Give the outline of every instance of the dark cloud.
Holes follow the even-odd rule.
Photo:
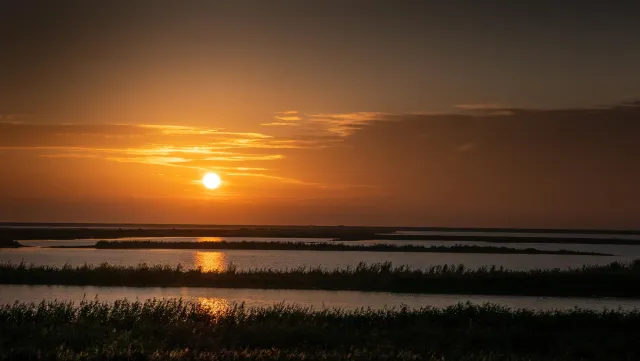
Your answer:
[[[505,108],[501,114],[395,115],[392,122],[375,122],[361,129],[346,140],[352,151],[341,153],[341,171],[361,181],[373,177],[387,190],[394,201],[405,205],[415,215],[424,215],[422,224],[450,223],[483,225],[492,224],[578,226],[597,226],[640,227],[637,218],[640,209],[640,103],[634,102],[609,107],[547,110]]]
[[[640,29],[637,19],[638,2],[624,1],[604,3],[579,1],[492,1],[481,5],[476,1],[420,2],[408,1],[88,1],[8,0],[0,2],[0,39],[2,58],[0,73],[0,111],[26,113],[109,113],[173,102],[176,113],[188,105],[206,108],[214,96],[204,93],[218,83],[224,83],[224,90],[248,103],[268,94],[276,112],[284,102],[289,107],[310,109],[313,113],[354,111],[359,109],[400,112],[423,106],[443,108],[460,103],[474,104],[489,99],[525,106],[532,104],[585,104],[639,94],[636,66],[640,59],[636,36]],[[176,87],[187,91],[189,99],[182,99],[173,92]],[[258,88],[258,95],[249,97],[246,88]],[[229,90],[229,83],[239,83],[238,89]]]

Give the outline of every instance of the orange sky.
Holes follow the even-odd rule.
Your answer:
[[[4,171],[0,183],[0,194],[3,200],[0,215],[5,220],[120,222],[330,224],[374,224],[506,226],[633,226],[640,209],[637,188],[640,175],[637,165],[640,104],[630,103],[608,107],[549,110],[501,109],[486,105],[463,106],[446,114],[394,114],[372,113],[310,114],[289,110],[275,113],[252,132],[236,132],[232,129],[182,125],[112,124],[51,124],[24,116],[7,117],[0,125],[0,166]],[[216,190],[205,190],[200,179],[210,170],[222,176],[223,185]]]
[[[4,45],[0,75],[0,221],[280,224],[324,224],[529,227],[640,228],[640,103],[633,101],[640,96],[640,49],[635,38],[640,29],[631,9],[611,5],[607,17],[595,6],[502,5],[479,7],[470,2],[447,5],[436,2],[313,2],[219,2],[179,3],[159,0],[152,6],[99,2],[68,6],[51,2],[36,8],[11,0],[0,5],[0,42]],[[206,190],[200,181],[206,172],[217,172],[224,182],[218,190]]]

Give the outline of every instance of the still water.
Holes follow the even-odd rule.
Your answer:
[[[300,242],[309,243],[326,242],[332,240],[328,238],[281,238],[259,237],[124,237],[115,239],[108,239],[108,241],[143,241],[166,242],[219,242],[223,241],[228,242],[290,242],[295,243]],[[44,247],[61,246],[89,246],[94,245],[101,239],[75,239],[73,240],[20,240],[19,242],[26,246]]]
[[[354,243],[369,245],[380,243],[396,244],[397,245],[408,244],[427,247],[432,246],[449,246],[458,245],[505,247],[519,249],[535,248],[533,249],[552,251],[565,250],[585,252],[591,252],[607,254],[632,258],[640,258],[640,245],[634,245],[580,244],[571,243],[567,244],[561,243],[539,243],[529,242],[507,243],[499,243],[479,241],[389,241],[369,240],[367,241],[359,241]]]
[[[447,246],[460,245],[506,247],[520,249],[532,248],[551,251],[564,250],[601,253],[634,258],[640,258],[640,245],[624,245],[557,243],[536,243],[530,242],[508,243],[499,243],[479,241],[427,241],[405,240],[365,240],[361,241],[338,242],[349,245],[367,245],[380,244],[428,246]],[[118,241],[145,241],[168,242],[218,242],[222,241],[231,242],[253,241],[258,242],[303,242],[308,243],[331,242],[331,239],[319,238],[296,238],[238,237],[131,237],[114,239]],[[77,239],[75,240],[24,240],[18,241],[24,245],[36,247],[69,246],[90,246],[96,243],[97,239]]]
[[[330,269],[354,266],[361,262],[372,263],[391,262],[395,265],[407,265],[413,268],[427,268],[434,265],[461,264],[471,268],[494,265],[519,270],[578,267],[583,265],[606,264],[616,261],[631,261],[633,256],[598,256],[532,255],[437,253],[373,252],[307,251],[249,250],[158,250],[60,249],[33,247],[34,248],[0,249],[0,262],[21,263],[55,266],[110,263],[116,265],[135,266],[141,263],[169,265],[173,266],[180,264],[187,268],[201,267],[205,271],[226,269],[232,263],[240,270],[257,268],[288,269],[302,267],[319,267]]]
[[[515,248],[534,248],[544,250],[569,250],[608,253],[615,256],[526,255],[438,253],[356,252],[230,250],[112,250],[47,248],[51,246],[95,245],[96,239],[58,241],[47,240],[19,241],[32,247],[14,249],[0,249],[0,262],[21,263],[55,266],[105,263],[132,266],[142,263],[174,266],[180,264],[188,268],[200,267],[206,271],[226,269],[232,263],[240,270],[260,268],[285,269],[301,267],[321,267],[329,269],[356,265],[361,262],[371,263],[390,262],[396,265],[407,265],[413,268],[426,268],[434,265],[463,264],[470,268],[495,265],[518,270],[578,267],[582,265],[605,264],[615,261],[629,261],[640,257],[640,245],[607,245],[524,243],[490,243],[479,241],[393,241],[377,240],[350,242],[348,244],[409,244],[429,246],[454,245],[504,246]],[[462,302],[480,304],[488,302],[514,308],[526,308],[539,310],[580,308],[597,310],[616,309],[630,310],[640,307],[640,300],[580,298],[546,298],[515,296],[400,294],[346,291],[311,291],[289,290],[231,289],[159,287],[141,288],[125,287],[0,285],[0,304],[19,302],[39,302],[43,300],[57,300],[78,302],[84,299],[107,301],[125,298],[132,300],[144,300],[156,298],[179,298],[200,303],[214,310],[222,310],[236,303],[244,303],[250,307],[268,306],[277,303],[295,304],[317,308],[325,307],[351,309],[365,307],[377,309],[404,305],[413,308],[427,306],[444,307]],[[329,239],[298,238],[294,239],[230,237],[176,237],[154,238],[145,237],[119,239],[123,241],[140,240],[197,242],[208,241],[258,241],[325,242]]]
[[[631,310],[640,308],[640,300],[607,298],[549,298],[517,296],[467,295],[446,295],[400,294],[373,292],[339,291],[262,290],[258,289],[229,289],[160,287],[140,288],[133,287],[53,286],[0,285],[0,305],[18,302],[38,303],[44,300],[51,301],[55,300],[77,302],[84,300],[97,300],[107,302],[125,298],[132,301],[142,301],[155,298],[181,298],[186,301],[198,302],[215,311],[223,310],[237,303],[244,303],[248,307],[261,307],[281,303],[298,305],[317,309],[326,308],[337,308],[348,309],[367,308],[378,309],[405,306],[412,308],[430,306],[439,308],[454,305],[461,302],[470,302],[474,304],[492,303],[512,308],[523,308],[539,310],[572,309],[576,307],[594,310],[612,309]]]
[[[606,234],[590,233],[564,233],[542,232],[512,232],[478,231],[404,231],[398,231],[392,234],[416,235],[437,236],[444,235],[467,236],[485,236],[508,237],[520,237],[524,238],[531,237],[562,238],[574,238],[597,239],[607,239],[634,240],[640,242],[640,234],[614,234],[610,233]]]

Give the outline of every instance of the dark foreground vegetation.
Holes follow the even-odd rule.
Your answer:
[[[85,229],[81,225],[66,224],[68,225],[44,224],[29,228],[29,224],[7,223],[0,226],[0,235],[13,240],[59,239],[114,239],[126,237],[265,237],[288,238],[322,238],[346,241],[361,240],[435,240],[444,241],[481,241],[499,243],[520,243],[524,242],[547,243],[612,244],[640,245],[637,240],[621,239],[615,237],[621,235],[640,235],[640,230],[563,230],[517,229],[438,228],[368,227],[342,226],[227,226],[143,225],[122,225],[122,229],[111,225],[87,224]],[[401,230],[444,232],[450,234],[432,235],[415,235],[393,233]],[[591,237],[572,237],[554,238],[543,235],[544,232],[562,234],[591,234]],[[495,235],[456,235],[455,232],[495,232]],[[507,232],[523,232],[541,235],[531,237],[513,237]],[[592,238],[595,233],[600,238]]]
[[[479,306],[461,304],[443,309],[424,308],[418,310],[398,309],[375,311],[314,310],[292,306],[279,305],[249,310],[238,304],[215,313],[203,306],[178,300],[140,302],[122,301],[112,303],[84,302],[77,305],[57,302],[34,304],[17,304],[0,307],[0,359],[5,360],[326,360],[359,360],[504,361],[635,360],[640,359],[640,316],[638,311],[627,313],[614,311],[598,312],[581,310],[549,312],[513,310],[491,305]]]
[[[502,254],[544,254],[610,256],[610,254],[591,252],[584,252],[564,250],[540,250],[532,248],[520,249],[505,247],[457,245],[449,246],[429,246],[407,245],[376,244],[372,245],[353,245],[338,243],[321,242],[317,243],[301,242],[275,242],[251,241],[229,242],[225,241],[215,242],[171,242],[149,241],[98,241],[95,246],[81,247],[85,248],[110,249],[213,249],[236,250],[297,250],[320,251],[359,251],[382,252],[415,252],[438,253],[479,253]],[[71,248],[66,245],[57,248]]]
[[[415,270],[404,266],[394,267],[389,263],[367,265],[362,262],[359,266],[332,270],[303,268],[284,270],[260,269],[239,271],[232,265],[223,271],[204,272],[200,269],[185,270],[181,267],[139,265],[135,267],[127,267],[104,264],[97,266],[87,265],[76,267],[66,266],[61,268],[45,266],[6,264],[0,265],[0,284],[46,284],[69,285],[135,286],[139,287],[160,286],[279,289],[307,289],[377,291],[412,293],[489,294],[550,296],[561,296],[640,297],[640,260],[629,264],[614,263],[604,266],[585,266],[581,268],[566,270],[547,270],[517,271],[491,267],[468,269],[463,266],[434,266],[425,270]]]
[[[0,248],[15,248],[24,247],[18,242],[13,240],[5,239],[0,239]]]

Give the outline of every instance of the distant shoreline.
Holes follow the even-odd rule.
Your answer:
[[[34,240],[113,239],[132,237],[230,237],[264,238],[316,238],[330,240],[350,241],[369,240],[387,240],[436,241],[475,241],[493,243],[551,243],[640,245],[640,236],[636,239],[626,239],[615,236],[631,237],[636,234],[609,233],[595,234],[603,237],[586,237],[576,233],[576,237],[566,236],[570,233],[557,233],[565,236],[544,236],[539,235],[523,236],[496,234],[479,235],[443,234],[420,235],[412,234],[392,233],[400,229],[355,227],[290,227],[270,228],[266,227],[244,228],[143,228],[136,229],[130,228],[48,228],[0,227],[0,238],[7,240]]]
[[[322,242],[318,243],[296,242],[269,242],[251,241],[229,242],[224,241],[216,242],[170,242],[148,241],[98,241],[96,245],[84,246],[54,246],[50,248],[64,248],[119,249],[129,250],[140,249],[180,249],[203,250],[272,250],[307,251],[386,252],[435,253],[460,253],[483,254],[511,254],[550,255],[575,255],[598,256],[614,256],[610,254],[594,252],[586,252],[566,250],[540,250],[532,248],[520,249],[505,247],[463,245],[441,246],[395,245],[385,244],[363,245],[350,245],[339,243]]]
[[[456,232],[525,233],[588,234],[631,235],[640,235],[640,229],[595,229],[573,228],[522,228],[500,227],[441,227],[387,226],[360,226],[356,225],[340,226],[314,225],[240,225],[196,224],[159,224],[137,223],[85,223],[63,222],[0,222],[0,228],[43,228],[47,229],[66,228],[86,228],[103,229],[124,228],[133,229],[197,229],[201,230],[222,229],[227,230],[242,229],[339,229],[376,230],[380,232],[411,231]]]

